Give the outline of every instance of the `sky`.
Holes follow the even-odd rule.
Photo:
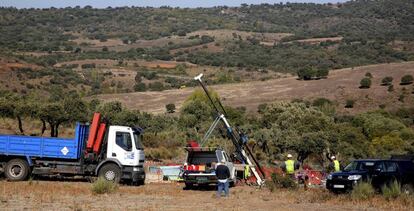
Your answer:
[[[143,7],[147,6],[154,7],[166,6],[177,7],[203,7],[224,6],[222,5],[231,6],[238,6],[243,3],[250,4],[255,4],[268,3],[272,4],[282,2],[301,2],[324,3],[331,3],[344,2],[348,0],[224,0],[156,0],[110,0],[112,1],[104,0],[0,0],[0,7],[32,8],[45,8],[54,7],[58,8],[67,7],[72,7],[79,6],[83,7],[89,5],[96,8],[105,8],[109,6],[113,7],[132,6],[136,6]]]

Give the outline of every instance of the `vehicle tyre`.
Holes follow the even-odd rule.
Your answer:
[[[193,183],[185,182],[185,189],[188,190],[193,189]]]
[[[26,180],[30,172],[30,168],[27,162],[28,161],[26,161],[22,159],[13,159],[9,161],[8,161],[5,168],[4,172],[7,179],[11,181],[21,181]]]
[[[145,180],[138,180],[137,182],[137,186],[141,186],[145,184]]]
[[[108,181],[113,181],[111,182],[119,183],[121,178],[121,170],[118,165],[114,164],[110,163],[112,164],[106,164],[102,167],[101,167],[99,171],[98,176],[103,178]]]
[[[403,186],[402,184],[401,191],[401,192],[407,195],[414,195],[414,188],[412,184],[404,184]]]
[[[229,187],[235,187],[236,185],[237,180],[235,179],[236,180],[231,180],[229,183]]]

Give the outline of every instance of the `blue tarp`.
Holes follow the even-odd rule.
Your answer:
[[[181,166],[160,166],[160,168],[162,172],[163,176],[168,178],[168,180],[177,180],[181,179],[179,177],[181,170]]]

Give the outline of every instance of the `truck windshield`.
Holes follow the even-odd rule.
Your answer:
[[[142,139],[142,135],[140,133],[136,132],[132,133],[134,134],[134,138],[136,149],[141,150],[143,150],[143,146],[141,141]]]

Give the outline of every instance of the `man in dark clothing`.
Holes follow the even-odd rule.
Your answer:
[[[221,193],[224,191],[226,197],[230,196],[229,195],[229,184],[230,172],[229,168],[225,165],[225,161],[224,158],[221,162],[216,165],[216,170],[215,172],[218,180],[218,184],[217,197],[221,197]]]

